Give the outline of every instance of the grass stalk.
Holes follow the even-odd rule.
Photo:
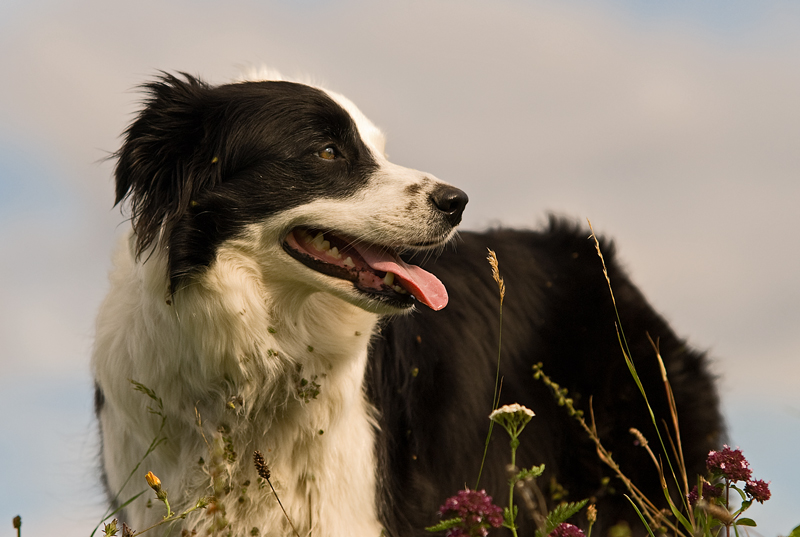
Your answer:
[[[644,400],[672,477],[679,491],[682,489],[665,444],[657,421],[635,366],[623,329],[622,324],[607,269],[597,236],[594,232],[591,221],[587,220],[591,233],[590,237],[594,240],[596,250],[601,262],[603,271],[611,297],[616,319],[616,327],[618,339],[626,364]],[[675,505],[670,495],[665,481],[663,477],[663,463],[657,463],[661,479],[664,494],[672,512],[682,525],[690,534],[693,530],[693,517],[685,499],[688,492],[688,482],[681,450],[678,457],[679,472],[682,476],[683,488],[681,506],[688,512],[692,522],[682,515]],[[680,446],[680,435],[678,424],[677,412],[672,391],[663,362],[657,347],[654,345],[669,403],[678,446]],[[653,343],[648,333],[648,339]]]
[[[498,410],[501,387],[500,366],[502,346],[503,306],[505,291],[505,286],[504,281],[499,272],[499,263],[496,254],[493,250],[489,249],[487,258],[492,269],[492,276],[498,286],[500,300],[499,321],[498,348],[496,366],[496,375],[494,391],[492,403],[492,411]],[[490,424],[485,442],[483,454],[474,490],[478,490],[488,451],[490,441],[493,430],[494,422],[490,420]]]

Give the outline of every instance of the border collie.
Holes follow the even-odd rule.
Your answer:
[[[619,351],[612,305],[601,267],[587,232],[553,218],[545,231],[462,232],[449,249],[468,199],[465,193],[429,174],[392,164],[385,155],[383,134],[345,96],[317,87],[281,80],[239,82],[213,87],[190,75],[164,75],[145,86],[146,97],[116,156],[116,203],[129,202],[132,227],[115,254],[110,291],[100,310],[93,361],[104,479],[112,504],[120,505],[143,488],[147,469],[159,477],[175,512],[181,513],[203,496],[216,499],[178,523],[186,534],[363,537],[425,535],[444,499],[476,481],[492,406],[498,338],[498,294],[486,259],[487,247],[496,250],[507,289],[502,331],[501,404],[517,402],[535,410],[516,457],[520,467],[546,463],[546,473],[537,481],[549,504],[591,497],[598,507],[601,526],[638,519],[623,496],[624,488],[598,460],[593,445],[542,384],[532,378],[531,366],[542,361],[546,373],[571,392],[582,409],[593,408],[600,436],[630,477],[653,499],[663,498],[655,468],[627,430],[633,426],[654,437],[648,413]],[[718,445],[722,428],[715,388],[703,355],[687,348],[614,263],[611,243],[601,243],[630,346],[658,419],[668,417],[668,406],[648,335],[659,342],[681,417],[681,435],[689,472],[701,472],[706,452]],[[503,430],[495,429],[481,483],[501,505],[506,501],[508,446]],[[120,517],[138,531],[163,518],[162,505],[151,505],[147,494],[126,505]],[[264,455],[271,477],[260,479],[251,460],[256,449]],[[533,535],[535,526],[523,508],[519,517],[521,535]],[[128,477],[156,439],[163,439],[128,484]],[[152,398],[132,388],[131,379],[151,389]]]

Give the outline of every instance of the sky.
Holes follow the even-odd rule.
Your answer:
[[[248,67],[266,65],[290,76],[305,77],[348,96],[388,135],[388,156],[399,164],[429,172],[465,190],[471,196],[462,227],[477,230],[496,225],[535,228],[552,212],[585,221],[615,240],[622,263],[655,307],[696,347],[708,352],[719,381],[731,444],[742,448],[757,477],[771,482],[773,499],[750,510],[761,536],[785,535],[800,522],[800,466],[791,462],[800,439],[800,240],[800,180],[800,6],[791,2],[772,1],[496,0],[389,2],[303,0],[291,2],[233,0],[227,3],[144,0],[128,4],[88,1],[7,0],[0,5],[0,406],[6,413],[0,451],[0,529],[21,513],[24,535],[87,536],[103,509],[96,467],[98,444],[92,412],[92,381],[89,369],[94,317],[106,291],[111,249],[128,224],[113,203],[112,156],[141,99],[136,87],[164,71],[196,74],[213,83],[226,83]]]

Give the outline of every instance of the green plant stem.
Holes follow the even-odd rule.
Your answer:
[[[171,515],[143,530],[135,533],[137,536],[140,535],[166,523],[174,522],[181,519],[185,519],[189,514],[198,509],[205,509],[208,503],[206,498],[201,498],[194,506],[189,508],[182,513],[178,515],[171,513]]]
[[[496,410],[499,405],[500,368],[500,364],[502,347],[503,304],[501,299],[500,303],[499,322],[498,349],[496,371],[496,378],[494,392],[493,396],[492,411]],[[484,450],[480,467],[474,490],[478,490],[484,466],[493,429],[494,422],[490,420],[490,424],[485,443]]]
[[[652,526],[658,527],[657,519],[677,535],[683,537],[690,534],[682,532],[678,526],[670,521],[660,516],[659,509],[644,495],[622,471],[609,452],[604,447],[597,433],[592,408],[591,397],[589,404],[590,415],[592,426],[587,425],[582,412],[574,408],[574,403],[572,399],[567,397],[567,391],[556,384],[543,372],[541,363],[533,365],[535,374],[534,378],[540,379],[544,384],[550,388],[557,400],[562,401],[569,413],[581,426],[595,445],[597,449],[597,453],[601,461],[611,468],[624,484],[641,508],[641,512],[645,515]]]
[[[725,489],[725,507],[726,511],[729,511],[730,501],[729,502],[730,490],[730,480],[726,478]],[[726,528],[726,533],[727,537],[730,537],[730,531],[731,525],[729,522],[725,524]]]
[[[517,537],[516,524],[514,512],[514,490],[516,483],[516,479],[513,475],[510,479],[509,500],[509,516],[511,523],[509,528],[514,536]],[[519,439],[513,435],[510,443],[511,447],[511,467],[515,473],[516,469],[515,459],[516,451],[519,445]]]
[[[174,514],[172,511],[168,500],[166,494],[164,494],[163,502],[167,511],[167,515],[163,518],[169,518],[173,516]]]

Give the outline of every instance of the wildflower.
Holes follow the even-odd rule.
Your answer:
[[[113,519],[112,522],[108,523],[104,525],[103,533],[104,533],[106,537],[112,537],[117,535],[118,530],[117,523],[117,519]]]
[[[724,485],[716,486],[708,482],[704,481],[702,490],[703,494],[703,498],[708,499],[715,499],[721,497],[723,493]]]
[[[740,449],[731,450],[729,446],[724,445],[722,451],[710,451],[707,460],[707,469],[714,474],[720,475],[731,481],[749,481],[752,472],[747,461],[744,457]]]
[[[703,480],[702,489],[702,499],[711,500],[721,497],[723,492],[723,486],[716,486]],[[700,497],[697,486],[694,486],[687,496],[688,505],[694,506]]]
[[[561,523],[550,533],[548,537],[585,537],[584,532],[579,528],[571,524],[567,523]]]
[[[697,502],[699,498],[698,490],[696,484],[687,495],[687,501],[690,506],[694,506]]]
[[[157,493],[161,491],[161,482],[159,478],[150,470],[145,476],[146,481],[151,488]]]
[[[587,508],[586,512],[586,516],[587,520],[590,524],[594,524],[596,522],[597,516],[597,510],[595,504],[590,504]]]
[[[750,495],[755,501],[762,503],[765,501],[770,499],[771,495],[769,488],[769,483],[762,480],[748,480],[744,489],[746,494]]]
[[[524,406],[515,403],[511,405],[505,405],[492,412],[489,417],[490,419],[504,428],[512,438],[516,438],[535,414],[533,411]]]
[[[163,502],[167,511],[165,518],[173,517],[173,513],[170,507],[168,499],[167,491],[163,489],[160,479],[150,470],[145,476],[146,483],[155,491],[156,496],[159,501]]]
[[[485,537],[488,533],[488,527],[496,528],[501,526],[503,522],[502,509],[492,503],[492,498],[486,494],[485,490],[476,491],[472,490],[461,490],[455,496],[448,498],[439,510],[440,516],[448,518],[461,518],[461,523],[448,530],[446,537]]]
[[[167,499],[167,492],[162,489],[162,485],[160,480],[151,470],[145,475],[145,479],[148,484],[155,492],[157,497],[160,501],[164,502],[167,507],[169,513],[171,513]]]

